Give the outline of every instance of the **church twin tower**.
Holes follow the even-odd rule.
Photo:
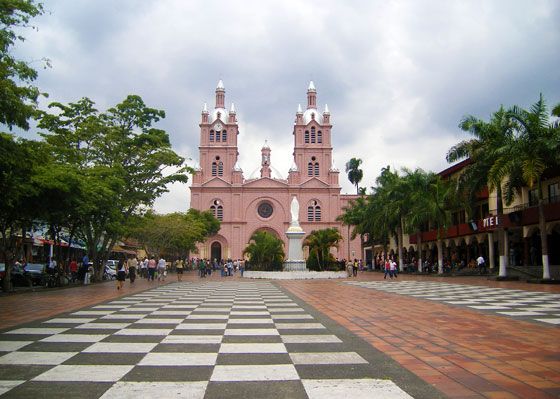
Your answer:
[[[323,113],[317,110],[317,94],[314,84],[310,82],[307,93],[307,107],[304,112],[298,105],[293,133],[294,139],[293,162],[286,179],[279,176],[271,163],[271,148],[266,144],[262,147],[260,174],[246,179],[238,163],[238,139],[239,131],[234,104],[227,111],[225,103],[225,89],[221,79],[216,89],[216,103],[212,112],[204,105],[200,127],[199,163],[192,180],[191,191],[191,207],[202,211],[210,209],[222,223],[220,232],[199,246],[199,257],[213,259],[242,259],[242,252],[255,230],[266,230],[287,242],[285,233],[291,223],[290,202],[295,195],[300,203],[299,221],[305,232],[337,226],[342,234],[342,226],[336,220],[342,209],[355,195],[340,195],[339,172],[334,166],[332,155],[330,114],[326,104]],[[360,257],[359,244],[357,240],[350,245],[343,243],[335,255],[338,259]]]

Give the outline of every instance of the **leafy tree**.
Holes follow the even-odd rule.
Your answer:
[[[46,162],[47,154],[40,143],[21,139],[16,139],[10,134],[0,133],[0,185],[0,191],[2,195],[0,202],[0,254],[5,264],[5,275],[3,281],[3,290],[8,291],[11,287],[11,272],[18,253],[20,252],[23,240],[16,239],[18,236],[24,238],[26,232],[31,230],[34,220],[42,215],[43,206],[36,187],[33,183],[37,168]]]
[[[370,223],[371,219],[367,217],[367,199],[363,195],[354,200],[350,201],[347,205],[342,208],[343,212],[337,217],[336,221],[341,221],[344,226],[353,226],[351,236],[351,240],[355,239],[358,235],[360,236],[361,254],[362,260],[364,257],[364,247],[368,244],[367,239],[371,236],[370,231],[371,233]]]
[[[16,59],[10,49],[19,41],[23,41],[24,37],[16,33],[16,29],[29,26],[29,21],[34,17],[43,14],[43,5],[32,0],[3,0],[0,5],[0,20],[1,24],[0,33],[0,123],[6,125],[11,129],[16,126],[25,130],[29,129],[29,120],[36,113],[37,100],[40,93],[38,88],[31,84],[37,77],[37,72],[26,62]],[[49,60],[44,60],[47,66]]]
[[[508,181],[503,186],[506,203],[510,204],[523,186],[536,187],[539,218],[539,228],[541,236],[541,248],[543,267],[543,279],[550,279],[550,273],[544,204],[541,181],[545,169],[560,164],[560,130],[557,124],[550,122],[546,104],[541,93],[539,100],[528,111],[517,106],[512,107],[506,114],[516,122],[516,131],[513,142],[498,158],[497,162],[490,171],[489,178],[496,182]]]
[[[285,254],[283,247],[285,242],[266,231],[256,230],[250,238],[249,244],[243,251],[243,256],[247,255],[253,269],[259,270],[282,270],[283,260],[284,262]]]
[[[331,248],[338,248],[338,245],[342,238],[337,228],[326,228],[328,229],[317,230],[313,230],[305,239],[303,243],[303,247],[309,247],[309,256],[307,262],[307,267],[311,270],[326,270],[327,266],[335,261],[334,257],[330,252]]]
[[[167,191],[166,184],[174,182],[186,182],[191,169],[183,165],[184,159],[172,151],[168,136],[165,132],[151,126],[166,116],[163,111],[147,107],[139,96],[130,95],[121,103],[101,114],[95,109],[92,101],[84,97],[80,102],[63,105],[55,102],[49,106],[59,111],[52,114],[42,114],[39,127],[48,131],[44,136],[59,164],[69,166],[82,180],[83,194],[78,201],[74,220],[79,237],[86,242],[90,258],[94,260],[97,278],[101,277],[102,267],[117,240],[125,233],[128,222],[135,215],[141,214],[152,205],[155,199]],[[172,167],[176,171],[168,171]]]
[[[505,253],[504,231],[503,218],[504,213],[501,178],[492,179],[491,170],[497,165],[503,154],[508,152],[514,138],[513,134],[515,126],[511,118],[502,106],[498,111],[494,112],[489,123],[470,115],[463,118],[459,125],[461,129],[470,132],[474,138],[460,142],[451,148],[448,152],[446,158],[448,162],[455,162],[461,159],[468,158],[474,161],[467,166],[457,180],[457,189],[461,197],[465,198],[469,216],[473,218],[473,208],[481,191],[487,187],[491,190],[495,190],[497,199],[498,232],[499,264],[499,276],[506,276],[508,258]],[[512,181],[507,184],[515,183]]]
[[[359,187],[359,183],[363,177],[363,171],[359,168],[363,160],[357,158],[353,158],[346,163],[346,172],[348,176],[349,181],[355,185],[357,190],[357,194],[360,195]]]

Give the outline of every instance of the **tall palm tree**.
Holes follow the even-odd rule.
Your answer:
[[[317,230],[313,230],[306,238],[303,243],[303,247],[309,247],[309,259],[315,262],[319,270],[325,270],[328,263],[334,259],[330,252],[331,247],[338,248],[338,243],[343,239],[337,228],[326,228],[328,229]],[[312,269],[315,265],[309,265]]]
[[[504,186],[504,193],[507,204],[511,203],[524,184],[531,188],[536,186],[537,192],[539,220],[539,228],[541,236],[541,248],[543,267],[543,279],[550,279],[550,272],[543,196],[541,184],[543,173],[549,167],[560,164],[560,130],[557,123],[550,123],[546,104],[541,93],[539,100],[531,106],[530,112],[515,105],[508,112],[508,116],[517,122],[515,137],[512,144],[507,151],[501,154],[497,162],[490,171],[490,178],[500,182],[507,178],[508,182]]]
[[[362,260],[364,257],[364,248],[366,243],[365,239],[370,236],[371,218],[367,217],[367,197],[361,196],[354,200],[349,202],[348,205],[342,208],[343,212],[335,220],[342,222],[342,225],[349,226],[353,226],[352,232],[350,237],[353,241],[358,235],[360,236],[361,254]]]
[[[414,201],[416,209],[424,209],[417,212],[426,212],[431,222],[435,224],[437,228],[438,269],[438,274],[443,274],[443,239],[442,234],[445,234],[451,222],[451,210],[454,206],[455,190],[453,182],[447,181],[443,181],[439,175],[435,175],[426,193],[416,192],[414,196]]]
[[[507,153],[513,141],[515,124],[502,105],[498,111],[494,112],[488,123],[471,115],[464,117],[458,126],[463,130],[470,132],[474,137],[469,140],[465,140],[455,145],[448,151],[446,158],[449,163],[468,158],[474,162],[467,166],[456,182],[459,195],[465,199],[468,206],[466,211],[472,219],[473,215],[473,207],[481,191],[487,187],[491,190],[495,190],[497,199],[498,232],[499,276],[503,277],[507,276],[507,265],[508,259],[505,253],[505,236],[502,191],[502,180],[492,178],[490,171],[497,163],[504,153]]]
[[[428,195],[428,191],[432,182],[435,178],[434,174],[430,172],[428,173],[419,168],[412,171],[404,169],[405,174],[404,178],[407,189],[409,193],[408,199],[410,203],[408,207],[408,212],[405,216],[404,222],[406,231],[410,234],[417,234],[417,253],[418,271],[421,272],[423,264],[422,257],[422,227],[430,220],[430,215],[423,206],[414,200],[419,197],[423,198]]]
[[[357,194],[360,195],[359,187],[359,183],[363,177],[363,171],[359,168],[362,162],[362,160],[358,158],[351,158],[351,160],[346,163],[346,172],[348,176],[349,181],[355,185],[357,190]]]

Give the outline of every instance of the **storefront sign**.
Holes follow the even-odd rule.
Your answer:
[[[483,220],[483,227],[485,228],[489,227],[498,226],[499,222],[498,220],[498,216],[491,216],[484,219]]]

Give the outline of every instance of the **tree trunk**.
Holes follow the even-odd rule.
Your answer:
[[[402,245],[403,239],[403,234],[402,227],[400,224],[397,230],[397,239],[399,263],[399,268],[400,272],[404,272],[403,261],[403,249]]]
[[[507,277],[507,272],[508,260],[505,251],[505,244],[504,240],[505,236],[504,221],[503,205],[502,198],[502,192],[501,187],[497,187],[497,205],[498,227],[498,240],[499,262],[499,277]]]
[[[546,227],[546,223],[544,207],[544,201],[540,198],[538,204],[539,221],[539,225],[541,240],[541,245],[543,268],[543,279],[550,279],[550,269],[548,253],[548,247]]]
[[[437,245],[438,251],[438,274],[443,274],[444,270],[443,269],[443,239],[442,241],[441,237],[438,237]]]
[[[417,240],[418,264],[418,272],[422,272],[422,245],[421,247],[422,241],[422,233],[420,229],[418,229],[416,230],[417,234]]]

